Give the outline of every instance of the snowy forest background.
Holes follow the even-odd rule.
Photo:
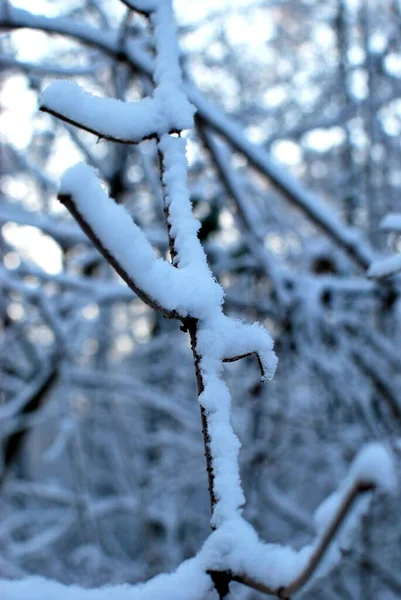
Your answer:
[[[401,318],[400,281],[397,275],[366,277],[371,263],[401,251],[401,222],[394,217],[391,231],[379,225],[387,214],[401,212],[401,4],[396,0],[258,0],[227,2],[175,1],[174,6],[186,89],[198,111],[193,130],[186,132],[191,197],[211,269],[226,291],[226,313],[250,322],[261,321],[273,336],[279,361],[275,378],[267,385],[260,384],[257,363],[251,358],[226,366],[225,375],[233,396],[232,424],[241,441],[240,469],[247,500],[244,513],[264,540],[300,547],[314,535],[313,512],[343,479],[356,452],[368,440],[390,443],[396,457],[401,453]],[[151,93],[148,62],[151,40],[147,19],[131,12],[118,0],[42,0],[0,4],[0,323],[0,430],[3,460],[0,488],[0,580],[36,574],[85,587],[124,582],[135,583],[172,569],[196,552],[210,531],[210,506],[195,377],[189,343],[177,324],[152,311],[121,282],[56,198],[60,174],[81,159],[98,169],[111,197],[125,205],[163,257],[168,249],[155,141],[150,140],[138,145],[114,144],[38,111],[40,93],[55,79],[71,79],[95,94],[134,102]],[[401,558],[400,497],[376,493],[369,512],[341,548],[343,557],[324,578],[314,578],[296,598],[363,600],[401,597]],[[233,584],[233,597],[243,600],[264,597],[244,586]]]

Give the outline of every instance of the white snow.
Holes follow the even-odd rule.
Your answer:
[[[139,142],[145,138],[165,133],[171,130],[179,130],[189,128],[191,124],[186,115],[178,111],[172,115],[167,115],[161,101],[154,98],[145,98],[138,102],[134,103],[123,102],[116,99],[99,97],[85,91],[75,82],[61,80],[52,83],[44,92],[41,99],[41,106],[101,136],[127,142]]]
[[[194,108],[189,102],[182,88],[181,72],[170,0],[141,0],[130,4],[142,11],[149,12],[154,31],[157,52],[154,69],[154,79],[156,87],[152,98],[145,98],[136,103],[123,102],[117,99],[97,97],[85,91],[76,82],[64,81],[53,82],[44,92],[41,101],[41,107],[54,113],[103,137],[126,142],[139,142],[148,137],[160,136],[171,131],[180,131],[192,127],[193,123]]]
[[[354,538],[355,529],[359,526],[362,518],[368,511],[372,495],[371,491],[361,495],[355,494],[360,485],[366,485],[380,488],[386,491],[393,491],[396,485],[396,480],[394,459],[391,453],[384,445],[377,442],[371,442],[362,447],[356,456],[350,468],[347,476],[340,485],[338,489],[328,496],[317,509],[314,516],[314,520],[318,536],[314,545],[316,547],[335,520],[342,507],[350,497],[355,496],[353,505],[325,555],[323,561],[319,566],[319,576],[324,576],[341,558],[341,551],[349,549]]]
[[[401,254],[396,254],[380,259],[378,259],[371,263],[367,271],[367,276],[371,278],[382,278],[388,276],[393,275],[397,273],[401,270]]]
[[[289,585],[298,578],[307,566],[324,532],[333,520],[350,489],[351,482],[366,474],[366,462],[375,461],[376,466],[387,469],[389,458],[385,449],[379,444],[371,444],[364,447],[355,460],[349,475],[337,491],[328,498],[317,511],[318,535],[314,542],[305,546],[299,550],[295,550],[288,546],[260,542],[255,529],[238,515],[227,520],[211,534],[195,557],[182,563],[175,572],[158,576],[145,583],[134,586],[127,585],[111,586],[88,590],[38,578],[30,578],[19,581],[0,581],[0,589],[4,600],[49,600],[55,598],[59,600],[155,600],[205,600],[215,598],[212,582],[206,571],[229,569],[239,575],[243,574],[273,591]],[[334,566],[341,557],[341,549],[347,546],[347,538],[365,511],[369,502],[369,495],[358,499],[358,508],[349,514],[346,525],[337,543],[332,545],[316,575],[320,577]],[[387,476],[376,481],[388,487],[389,480]],[[392,472],[387,474],[392,481]]]
[[[211,275],[203,249],[197,237],[200,224],[193,216],[189,192],[187,184],[187,162],[185,152],[186,144],[185,139],[172,137],[164,134],[160,141],[159,146],[163,156],[163,183],[166,189],[166,196],[165,201],[170,215],[169,222],[171,227],[170,234],[175,242],[175,248],[178,254],[178,261],[177,265],[181,268],[196,264],[197,269],[209,278]]]
[[[156,257],[150,244],[123,207],[116,205],[104,192],[92,170],[84,165],[77,165],[64,174],[59,193],[70,195],[79,213],[90,226],[103,245],[115,258],[145,298],[150,298],[166,311],[174,311],[183,317],[190,316],[198,320],[196,345],[204,389],[198,400],[206,410],[212,457],[216,503],[212,523],[217,526],[239,517],[244,498],[241,486],[238,465],[239,442],[230,423],[231,399],[229,391],[222,377],[223,361],[236,359],[246,354],[255,353],[259,358],[263,381],[270,380],[274,373],[277,360],[273,352],[273,343],[267,332],[258,324],[249,325],[228,319],[222,312],[223,290],[215,280],[208,266],[205,254],[197,236],[199,224],[193,216],[187,184],[187,164],[184,139],[171,137],[167,132],[173,128],[179,129],[192,125],[193,108],[189,103],[182,89],[181,72],[170,1],[146,2],[132,3],[143,10],[149,10],[155,38],[156,52],[154,79],[156,86],[154,96],[135,105],[126,105],[115,100],[95,99],[72,84],[60,82],[48,88],[43,97],[43,103],[48,107],[105,134],[105,126],[112,136],[122,139],[127,131],[130,138],[138,140],[152,129],[160,135],[159,147],[163,158],[163,183],[165,191],[165,204],[169,214],[170,235],[177,255],[173,266],[166,261]],[[141,110],[146,115],[141,120]]]
[[[244,502],[238,467],[239,441],[233,431],[230,422],[231,400],[228,389],[222,378],[223,360],[253,352],[257,353],[260,359],[263,371],[263,380],[269,380],[273,376],[277,360],[272,350],[273,342],[267,332],[258,324],[250,325],[231,320],[222,313],[221,305],[223,297],[221,288],[215,281],[209,269],[203,249],[197,237],[198,224],[192,214],[187,183],[187,165],[185,155],[185,141],[165,135],[159,143],[163,156],[163,180],[166,190],[166,205],[168,209],[171,228],[170,232],[178,255],[176,263],[179,271],[188,272],[188,290],[197,295],[200,289],[208,291],[207,297],[196,312],[191,313],[199,319],[196,348],[200,358],[200,366],[204,387],[203,391],[198,400],[207,412],[208,428],[211,452],[213,457],[214,486],[217,502],[213,516],[213,524],[217,526],[238,514]]]
[[[377,487],[390,491],[394,490],[396,484],[396,480],[394,458],[390,451],[382,444],[376,442],[372,442],[367,444],[359,451],[352,464],[350,471],[350,477],[359,483],[367,484],[371,484]]]
[[[197,319],[196,349],[204,389],[198,398],[206,413],[212,458],[216,502],[211,523],[216,527],[196,557],[183,563],[174,573],[161,575],[140,586],[112,586],[95,590],[85,590],[35,578],[17,582],[0,582],[0,592],[5,600],[89,599],[132,600],[201,600],[213,595],[208,569],[230,569],[239,574],[244,574],[274,589],[290,584],[302,571],[345,500],[358,484],[373,484],[389,489],[395,484],[391,457],[382,445],[372,444],[364,448],[354,461],[349,475],[337,491],[322,504],[316,515],[318,535],[314,543],[296,551],[289,547],[262,543],[254,530],[240,515],[245,500],[241,485],[238,463],[240,443],[231,426],[231,396],[223,377],[223,363],[253,353],[259,357],[264,382],[273,377],[277,362],[271,337],[258,323],[250,325],[228,318],[222,311],[224,292],[211,273],[197,234],[200,225],[193,217],[187,183],[187,164],[185,154],[185,140],[169,136],[169,131],[187,128],[192,125],[193,108],[184,95],[170,2],[166,0],[128,0],[132,7],[150,13],[156,44],[154,79],[156,87],[154,95],[135,104],[123,103],[114,99],[96,98],[71,82],[56,82],[45,91],[42,102],[47,108],[102,135],[126,141],[139,141],[144,137],[156,134],[160,137],[159,147],[163,156],[163,181],[171,234],[177,255],[173,265],[156,256],[149,241],[124,208],[108,197],[92,169],[82,163],[66,171],[61,183],[60,194],[71,196],[77,211],[143,294],[154,301],[163,309],[176,312],[181,317],[191,316]],[[258,167],[269,175],[281,189],[288,192],[310,217],[353,253],[363,265],[371,260],[371,250],[348,229],[344,227],[305,190],[281,173],[265,154],[246,142],[231,122],[217,115],[211,119]],[[207,112],[211,108],[195,95],[202,109]]]
[[[397,232],[401,232],[401,213],[389,213],[380,221],[380,228],[384,230],[388,230]]]
[[[246,574],[257,581],[271,588],[276,589],[289,584],[304,568],[310,555],[312,547],[308,546],[298,551],[286,546],[262,543],[251,525],[239,517],[228,522],[211,534],[198,554],[193,558],[182,563],[174,573],[158,575],[144,584],[111,586],[95,589],[83,589],[76,586],[68,586],[55,582],[36,577],[17,581],[8,581],[0,580],[1,600],[52,600],[123,600],[203,600],[215,598],[212,581],[206,571],[214,569],[221,570],[230,568],[239,574]]]
[[[183,316],[204,314],[213,302],[220,307],[222,299],[222,290],[210,275],[207,279],[204,272],[194,271],[190,268],[176,269],[164,259],[157,258],[152,247],[141,230],[134,222],[124,207],[113,202],[103,189],[93,169],[80,162],[66,171],[60,183],[60,194],[72,196],[79,212],[105,246],[121,265],[131,278],[144,293],[169,311],[175,310]]]
[[[352,463],[347,476],[338,489],[324,500],[315,513],[315,524],[319,532],[322,532],[332,520],[335,513],[351,490],[360,485],[370,485],[381,488],[387,491],[391,491],[395,488],[396,482],[394,459],[391,453],[384,445],[377,442],[372,442],[363,446],[354,459]]]
[[[263,380],[272,379],[277,361],[272,349],[274,344],[268,333],[258,324],[249,325],[229,319],[222,312],[223,291],[211,274],[202,248],[196,234],[198,225],[191,212],[189,196],[186,186],[185,141],[178,138],[163,138],[162,142],[165,158],[164,182],[167,189],[173,230],[180,258],[177,268],[155,255],[151,245],[123,207],[113,202],[104,191],[91,168],[81,163],[68,170],[61,181],[60,193],[72,196],[77,209],[104,245],[143,292],[167,310],[173,310],[184,316],[191,315],[199,319],[197,350],[200,356],[200,366],[204,382],[204,390],[199,399],[207,411],[214,472],[217,503],[214,515],[214,524],[220,523],[236,514],[244,502],[238,468],[239,442],[230,425],[230,394],[222,378],[223,360],[251,353],[258,353],[263,370]]]
[[[252,526],[239,516],[225,523],[209,536],[199,555],[202,562],[208,566],[212,564],[214,569],[221,570],[229,569],[238,574],[244,574],[271,589],[278,589],[289,584],[296,578],[306,565],[313,548],[309,545],[302,548],[298,551],[288,546],[270,543],[263,543]]]
[[[83,163],[79,163],[67,170],[61,181],[59,193],[63,195],[71,195],[78,211],[105,246],[144,292],[169,309],[175,308],[175,303],[173,297],[173,290],[176,286],[177,271],[165,261],[157,258],[150,244],[139,227],[135,224],[126,210],[108,197],[97,178],[93,169]],[[170,293],[166,293],[163,283],[168,281],[170,285]]]
[[[158,100],[163,108],[163,113],[170,123],[185,123],[186,125],[180,127],[176,126],[176,130],[192,127],[195,109],[189,102],[183,88],[176,35],[171,4],[171,0],[160,0],[155,3],[155,9],[150,16],[155,38],[156,54],[153,76],[156,86],[154,97]]]
[[[125,585],[111,586],[95,589],[84,589],[77,586],[67,586],[57,582],[37,577],[28,578],[21,581],[10,581],[0,580],[0,590],[2,600],[107,600],[198,600],[205,599],[212,586],[211,579],[201,567],[198,560],[192,559],[181,564],[177,571],[171,574],[160,575],[146,583],[135,586]]]

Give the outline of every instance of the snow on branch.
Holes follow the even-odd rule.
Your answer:
[[[187,181],[187,166],[184,140],[169,134],[192,126],[193,108],[187,100],[182,82],[170,0],[125,0],[126,5],[147,15],[154,33],[156,55],[153,73],[155,88],[152,97],[131,105],[111,99],[96,99],[68,81],[53,84],[44,92],[42,109],[103,137],[117,141],[138,142],[150,136],[157,136],[167,228],[170,240],[171,263],[156,256],[149,241],[124,208],[113,202],[104,191],[92,169],[82,163],[67,171],[61,182],[59,198],[95,245],[133,291],[150,306],[164,315],[179,320],[190,336],[198,388],[212,512],[213,531],[196,557],[183,563],[174,573],[157,577],[145,584],[84,591],[37,579],[7,583],[6,593],[9,600],[24,598],[81,598],[127,600],[163,599],[202,600],[215,586],[221,600],[227,595],[230,581],[238,581],[263,592],[284,598],[303,585],[316,570],[333,538],[343,524],[357,496],[378,486],[392,487],[393,471],[389,454],[380,445],[372,446],[358,456],[345,482],[319,513],[320,531],[314,543],[298,551],[285,546],[261,543],[254,529],[241,516],[245,499],[241,483],[238,462],[240,443],[231,426],[231,395],[223,377],[224,364],[255,354],[259,363],[263,381],[272,380],[277,362],[270,335],[257,323],[250,325],[229,318],[223,312],[224,292],[210,271],[204,251],[197,236],[199,225],[192,213]],[[371,251],[347,229],[343,227],[306,192],[291,180],[285,182],[278,171],[247,143],[243,144],[237,131],[226,120],[219,123],[212,120],[210,125],[224,134],[231,144],[247,155],[252,163],[271,177],[284,191],[289,190],[303,209],[362,264],[367,264]],[[200,100],[206,119],[208,110]]]
[[[134,103],[122,102],[116,99],[97,97],[81,89],[79,85],[73,82],[65,81],[54,82],[46,89],[42,96],[40,109],[107,140],[123,143],[138,143],[146,139],[158,137],[166,133],[176,133],[192,127],[194,110],[182,89],[181,74],[178,57],[178,51],[175,41],[175,30],[172,18],[170,0],[150,1],[143,1],[136,3],[127,3],[133,10],[137,4],[139,10],[148,14],[153,26],[156,43],[156,56],[154,74],[156,88],[152,98],[146,98]]]
[[[1,581],[1,588],[2,596],[8,600],[53,600],[57,597],[57,600],[203,600],[212,586],[211,580],[198,560],[193,559],[183,563],[175,573],[161,575],[144,584],[133,586],[128,585],[108,586],[98,589],[84,589],[75,585],[67,586],[57,582],[37,577],[28,578],[21,581]]]
[[[379,279],[394,275],[401,271],[401,254],[397,254],[377,259],[371,263],[367,271],[367,277],[374,279]],[[395,213],[389,213],[384,217],[380,223],[380,228],[389,231],[401,232],[401,214]]]
[[[393,231],[399,233],[401,232],[401,213],[388,213],[381,221],[379,226],[383,230]]]
[[[315,513],[315,522],[317,530],[317,536],[314,542],[296,551],[289,547],[272,544],[264,544],[254,539],[252,544],[247,545],[245,531],[241,534],[243,552],[237,547],[230,557],[223,560],[222,568],[231,570],[233,580],[242,583],[259,591],[282,598],[288,598],[297,591],[314,575],[321,577],[327,574],[341,559],[341,551],[350,545],[352,533],[369,507],[372,490],[379,488],[387,492],[392,492],[396,485],[395,467],[392,454],[380,443],[369,443],[360,450],[352,464],[348,475],[336,491],[329,496],[320,506]]]
[[[211,573],[229,573],[231,581],[237,581],[264,593],[282,598],[287,598],[301,588],[312,575],[319,577],[335,566],[341,557],[338,547],[327,553],[335,535],[339,532],[342,547],[367,507],[371,496],[370,492],[377,487],[389,491],[393,490],[395,483],[393,459],[387,449],[378,443],[372,443],[362,448],[351,466],[349,474],[337,490],[327,498],[317,510],[315,519],[318,533],[314,542],[297,551],[288,546],[262,543],[252,526],[242,519],[240,515],[227,521],[210,535],[197,555],[181,564],[175,572],[158,576],[145,583],[134,586],[124,585],[88,590],[73,586],[68,586],[39,578],[31,578],[20,581],[2,581],[2,590],[8,600],[49,600],[56,597],[60,600],[102,600],[108,598],[115,600],[204,600],[212,589]],[[350,510],[359,501],[355,511]]]
[[[376,260],[372,263],[367,271],[367,277],[375,279],[379,279],[393,275],[398,273],[401,269],[401,254],[396,254]]]
[[[192,82],[184,81],[183,87],[190,101],[196,107],[197,112],[210,127],[227,139],[233,148],[244,154],[251,164],[265,176],[297,207],[322,229],[365,270],[375,258],[375,252],[364,237],[342,224],[336,217],[318,198],[271,160],[266,151],[246,138],[238,126],[215,105],[200,92]],[[64,17],[49,18],[0,3],[0,25],[12,28],[28,27],[49,32],[62,34],[97,48],[119,60],[128,61],[134,69],[148,76],[152,75],[153,65],[151,57],[133,41],[128,41],[126,47],[122,53],[117,32],[106,32],[70,18]],[[126,0],[125,3],[128,7],[147,14],[149,7],[154,5],[153,2]]]
[[[141,141],[172,130],[179,130],[166,120],[160,109],[160,104],[150,97],[135,103],[128,103],[115,99],[99,97],[84,91],[77,83],[68,81],[59,81],[51,84],[42,95],[40,110],[57,117],[68,123],[79,127],[104,139],[122,143],[137,143]]]
[[[80,163],[69,169],[62,178],[58,198],[70,211],[86,234],[132,290],[150,306],[170,317],[179,316],[175,310],[173,290],[176,285],[177,272],[171,265],[162,259],[157,258],[150,244],[141,230],[133,221],[125,209],[111,200],[101,186],[92,168]],[[169,292],[166,292],[165,282],[169,283]]]

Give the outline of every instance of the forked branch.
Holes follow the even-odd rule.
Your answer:
[[[273,595],[288,600],[290,596],[302,588],[313,575],[319,566],[329,546],[333,541],[340,528],[348,516],[350,511],[358,496],[373,490],[376,487],[372,484],[360,482],[356,482],[346,493],[337,511],[325,530],[323,534],[318,540],[306,564],[300,573],[295,577],[293,581],[286,585],[275,589],[255,580],[247,575],[240,575],[232,574],[232,580],[243,584],[268,595]]]

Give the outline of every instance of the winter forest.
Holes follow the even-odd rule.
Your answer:
[[[401,519],[399,483],[401,448],[401,8],[400,0],[53,0],[0,0],[0,596],[1,600],[259,600],[270,597],[305,600],[395,600],[401,597]]]

